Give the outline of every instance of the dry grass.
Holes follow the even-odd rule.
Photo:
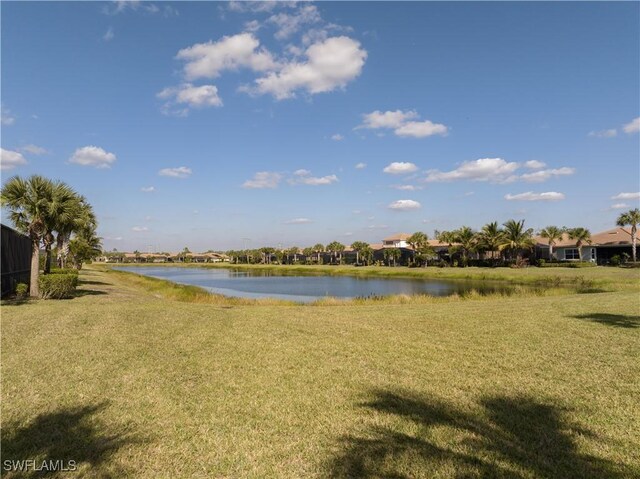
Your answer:
[[[640,309],[638,288],[595,294],[438,300],[422,304],[397,297],[397,304],[373,301],[341,307],[322,305],[293,307],[257,304],[202,303],[169,299],[162,283],[154,291],[147,282],[126,274],[83,271],[80,295],[72,300],[31,302],[2,306],[2,459],[76,459],[81,467],[80,477],[400,477],[619,478],[640,476]],[[32,477],[8,473],[4,477]]]

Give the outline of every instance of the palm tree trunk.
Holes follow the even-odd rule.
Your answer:
[[[30,297],[39,297],[39,258],[40,254],[39,245],[39,240],[32,239],[32,256],[31,261],[30,284]]]
[[[553,244],[551,243],[549,243],[549,260],[552,261],[553,259]]]
[[[637,237],[636,239],[637,233],[637,228],[635,224],[634,224],[631,229],[632,237],[632,255],[633,261],[635,264],[636,260],[636,249]]]

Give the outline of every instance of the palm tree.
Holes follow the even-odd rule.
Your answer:
[[[371,248],[369,244],[365,244],[367,245],[361,249],[360,253],[367,266],[370,264],[373,258],[373,254],[374,252],[372,248]]]
[[[553,258],[553,248],[558,240],[562,239],[564,233],[564,229],[553,226],[548,226],[540,231],[540,236],[548,240],[549,250],[549,259],[552,260]]]
[[[308,247],[303,249],[303,255],[304,253],[306,263],[311,263],[311,258],[314,253],[314,249],[312,247]]]
[[[57,262],[59,267],[64,268],[66,259],[69,252],[69,243],[72,233],[80,234],[82,232],[87,232],[94,231],[97,227],[97,221],[91,205],[87,203],[86,199],[82,196],[76,196],[73,206],[74,210],[72,221],[67,221],[59,222],[56,229],[57,233],[56,241],[57,251]]]
[[[317,263],[320,264],[321,264],[321,258],[320,254],[325,251],[325,246],[319,243],[313,246],[313,248],[314,251],[317,255]]]
[[[383,251],[384,258],[386,259],[389,266],[391,266],[391,261],[393,261],[393,266],[395,267],[396,266],[396,262],[401,256],[401,250],[398,248],[393,247],[395,248],[388,248]]]
[[[481,247],[491,252],[492,258],[495,262],[495,252],[499,251],[499,248],[503,241],[504,232],[499,228],[498,223],[494,221],[483,226],[478,236],[479,244]]]
[[[73,221],[77,214],[77,206],[79,197],[76,192],[63,182],[57,181],[52,183],[52,188],[50,194],[47,220],[45,223],[45,231],[43,235],[43,241],[45,252],[44,274],[49,274],[51,266],[51,249],[55,239],[54,232],[64,228],[65,226]]]
[[[355,242],[351,244],[351,248],[356,252],[356,264],[359,264],[360,256],[360,255],[364,249],[369,247],[369,244],[365,242],[359,241],[355,241]]]
[[[635,264],[636,260],[636,255],[637,233],[637,227],[640,222],[640,209],[636,208],[621,214],[618,218],[616,224],[621,227],[627,226],[627,225],[631,226],[632,248],[632,257]]]
[[[411,246],[413,251],[412,256],[412,261],[415,262],[416,253],[423,249],[428,243],[428,237],[425,233],[421,232],[415,232],[407,239],[407,243]]]
[[[296,246],[292,246],[287,250],[287,254],[288,258],[291,256],[293,256],[293,263],[296,263],[297,261],[297,257],[299,250],[300,249]],[[288,261],[289,262],[290,262],[289,258]]]
[[[476,248],[476,233],[469,226],[464,226],[459,229],[453,232],[454,236],[454,242],[459,243],[459,247],[462,251],[463,255],[463,263],[466,267],[469,257],[469,253]]]
[[[578,260],[581,261],[582,259],[582,247],[585,243],[587,244],[591,244],[591,234],[589,230],[581,227],[570,229],[568,231],[569,239],[576,241],[576,246],[578,250]]]
[[[524,229],[524,220],[518,221],[511,219],[504,223],[504,235],[500,246],[500,250],[507,250],[512,252],[516,251],[516,259],[519,264],[522,258],[522,250],[530,249],[535,245],[535,241],[533,239],[533,229]]]
[[[39,297],[39,262],[40,244],[47,229],[47,225],[49,221],[50,201],[53,189],[53,183],[48,179],[39,175],[34,175],[25,180],[19,177],[13,177],[3,186],[0,192],[0,203],[9,210],[9,218],[19,231],[29,236],[32,246],[32,252],[30,282],[30,296]]]

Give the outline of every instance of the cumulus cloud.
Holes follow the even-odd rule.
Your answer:
[[[312,5],[305,5],[291,13],[281,13],[275,14],[268,18],[267,22],[275,25],[277,29],[275,37],[280,40],[286,40],[307,25],[321,22],[322,19],[316,6]]]
[[[335,141],[340,141],[344,140],[344,136],[340,134],[335,134],[331,136],[331,139]]]
[[[605,129],[607,130],[593,131],[589,132],[588,136],[592,137],[603,138],[612,138],[617,136],[617,130],[615,129]]]
[[[130,229],[134,232],[145,232],[149,231],[149,228],[145,226],[135,226]]]
[[[15,121],[15,119],[12,115],[10,111],[3,106],[1,106],[0,109],[0,124],[4,126],[8,126],[12,125]]]
[[[547,180],[553,177],[562,176],[573,175],[575,172],[575,168],[563,167],[556,169],[548,169],[537,171],[533,173],[527,173],[520,176],[519,179],[528,182],[542,182]]]
[[[388,208],[393,210],[400,211],[408,211],[415,210],[421,208],[421,204],[417,201],[411,200],[405,199],[407,200],[398,200],[388,205]]]
[[[90,166],[102,169],[106,168],[110,168],[112,164],[116,161],[116,155],[96,146],[86,146],[81,148],[77,148],[68,162],[84,166]]]
[[[282,177],[279,173],[263,171],[255,173],[252,179],[248,180],[243,183],[242,187],[246,188],[255,189],[272,188],[277,188]]]
[[[269,51],[264,48],[260,48],[260,41],[249,31],[235,35],[222,37],[219,41],[195,44],[179,51],[175,58],[185,61],[184,70],[184,75],[187,80],[193,80],[201,78],[216,78],[225,70],[236,70],[240,68],[248,68],[255,71],[266,71],[275,69],[278,65]]]
[[[616,200],[623,200],[640,199],[640,192],[622,192],[624,193],[619,193],[619,194],[612,197],[611,198],[611,199]]]
[[[27,164],[27,160],[25,159],[23,155],[16,151],[6,150],[0,147],[0,170],[9,170],[19,166]]]
[[[154,186],[149,186],[147,187],[142,187],[141,190],[143,192],[148,193],[156,191]]]
[[[630,122],[624,125],[623,129],[625,133],[630,134],[640,132],[640,117],[634,119]]]
[[[499,183],[504,182],[513,181],[515,172],[519,166],[517,162],[508,162],[500,158],[485,158],[472,161],[463,162],[461,166],[454,170],[444,172],[437,170],[429,170],[425,179],[428,182],[442,182],[466,179],[474,181],[487,181]]]
[[[289,225],[303,224],[312,223],[312,220],[308,218],[293,218],[295,219],[288,220],[284,222],[284,224]]]
[[[187,178],[192,174],[192,170],[189,168],[184,166],[180,166],[182,167],[168,168],[161,169],[158,173],[160,176],[164,176],[178,178]]]
[[[366,163],[362,162],[360,162],[355,165],[356,170],[357,169],[363,169],[367,167]]]
[[[368,54],[357,41],[345,36],[330,38],[312,45],[305,51],[306,61],[292,61],[285,64],[277,71],[272,71],[260,78],[256,79],[254,86],[246,86],[240,89],[254,95],[265,94],[270,94],[279,100],[295,97],[296,92],[300,90],[313,94],[327,92],[346,87],[348,83],[360,75]]]
[[[546,163],[536,160],[529,160],[524,163],[524,167],[531,169],[540,169],[545,167]]]
[[[195,86],[190,83],[185,83],[177,87],[167,87],[157,94],[157,98],[168,100],[163,107],[163,112],[167,114],[172,114],[185,115],[188,111],[188,109],[175,108],[176,105],[186,105],[193,108],[216,107],[222,106],[223,102],[218,95],[218,90],[216,86],[212,85],[207,85]]]
[[[309,170],[301,169],[294,172],[294,177],[288,180],[289,184],[296,185],[301,184],[314,186],[331,184],[338,181],[338,177],[335,175],[329,175],[321,177],[315,177],[311,176],[311,172]]]
[[[563,167],[555,169],[546,169],[520,175],[516,172],[522,165],[516,162],[508,162],[500,158],[485,158],[472,161],[463,162],[458,168],[445,172],[437,170],[429,170],[424,181],[429,182],[443,182],[459,180],[480,181],[486,181],[494,183],[507,183],[515,181],[536,182],[542,182],[554,177],[571,175],[575,173],[575,168]],[[523,166],[532,168],[527,161]],[[545,164],[541,162],[536,162],[536,166]]]
[[[540,193],[528,192],[517,194],[514,195],[510,194],[505,195],[505,199],[509,201],[555,201],[564,200],[566,196],[562,193],[556,192],[546,192]]]
[[[382,112],[378,110],[363,115],[363,123],[355,129],[393,129],[396,135],[402,137],[407,137],[422,138],[435,135],[448,135],[448,129],[445,125],[434,123],[429,120],[420,121],[416,121],[419,117],[416,111],[412,110],[406,111],[399,110]]]
[[[396,175],[401,174],[406,174],[414,172],[418,170],[418,167],[414,164],[410,162],[393,162],[386,166],[383,170],[384,173],[392,174]]]
[[[625,209],[630,208],[630,205],[625,203],[617,203],[612,205],[611,205],[610,209],[614,210],[617,209]]]
[[[46,149],[36,145],[33,144],[29,144],[19,148],[18,150],[32,155],[43,155],[49,153]]]

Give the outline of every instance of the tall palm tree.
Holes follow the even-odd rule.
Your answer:
[[[383,255],[386,260],[388,265],[391,266],[391,261],[393,261],[393,265],[395,268],[397,260],[401,257],[401,250],[398,248],[393,247],[395,248],[388,248],[383,251]]]
[[[321,264],[321,253],[325,251],[325,246],[319,243],[313,246],[314,251],[317,255],[317,263],[320,264]]]
[[[582,248],[584,244],[591,244],[591,234],[589,230],[582,227],[576,227],[578,228],[569,229],[568,232],[569,239],[576,241],[576,246],[578,250],[579,261],[583,260],[582,259]]]
[[[39,297],[39,262],[40,244],[47,229],[47,225],[49,221],[50,201],[53,189],[53,183],[48,179],[39,175],[34,175],[25,180],[20,177],[13,177],[3,186],[0,192],[0,203],[9,210],[9,218],[19,231],[29,236],[32,246],[31,270],[30,275],[30,296]]]
[[[564,233],[564,229],[553,226],[548,226],[540,231],[540,236],[548,240],[549,250],[549,259],[553,260],[553,248],[558,240],[562,239]]]
[[[640,222],[640,209],[636,208],[620,215],[617,220],[617,225],[622,227],[627,226],[631,226],[632,248],[632,255],[634,263],[636,262],[636,254],[637,232],[637,227]]]
[[[59,267],[64,268],[69,251],[69,243],[73,233],[79,234],[83,232],[95,231],[97,227],[97,222],[96,217],[91,206],[83,196],[78,196],[75,201],[73,217],[69,222],[59,222],[56,229],[58,233],[56,238],[57,254],[57,262]]]
[[[463,261],[466,267],[468,261],[470,252],[474,251],[476,247],[476,234],[471,228],[467,226],[463,226],[454,232],[454,241],[459,244],[459,249],[461,249],[463,254]]]
[[[415,262],[416,258],[416,254],[420,252],[428,243],[428,237],[425,233],[421,232],[415,232],[407,239],[407,243],[411,246],[413,251],[412,254],[412,262],[416,263]]]
[[[360,260],[360,256],[365,249],[369,247],[369,244],[365,242],[361,241],[355,241],[355,242],[351,244],[351,248],[356,252],[356,264],[359,264]]]
[[[50,200],[48,220],[46,223],[46,230],[43,236],[43,241],[45,252],[44,274],[49,274],[51,266],[51,249],[55,239],[54,232],[58,232],[74,222],[79,213],[79,197],[74,190],[64,183],[58,181],[53,183]]]
[[[524,229],[524,220],[518,221],[511,219],[504,223],[504,235],[500,246],[500,250],[507,250],[511,252],[515,252],[517,261],[520,262],[522,258],[522,251],[533,248],[535,242],[533,239],[533,229]]]
[[[315,251],[314,250],[312,247],[307,247],[303,249],[303,253],[305,257],[305,262],[308,264],[312,263],[311,262],[311,258],[313,255]]]
[[[494,261],[496,260],[495,256],[495,252],[499,251],[499,247],[503,242],[504,231],[498,226],[498,223],[494,221],[483,226],[478,236],[479,244],[482,248],[490,252]]]

